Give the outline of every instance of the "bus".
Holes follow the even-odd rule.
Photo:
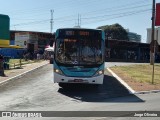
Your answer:
[[[70,83],[75,84],[92,84],[96,85],[103,84],[104,74],[104,70],[105,62],[104,58],[105,44],[105,35],[103,31],[98,29],[94,29],[76,28],[60,28],[62,29],[57,29],[55,37],[55,41],[54,60],[53,68],[54,76],[54,83],[58,83],[60,87],[63,87]]]

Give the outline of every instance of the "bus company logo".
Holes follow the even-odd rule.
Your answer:
[[[42,117],[41,113],[37,112],[39,113],[31,112],[10,112],[6,111],[8,112],[2,112],[2,115],[0,116],[5,117],[15,117],[20,118],[18,117],[23,118],[29,117],[30,118],[35,117],[33,118]]]
[[[2,112],[2,117],[12,117],[11,114],[11,112]]]

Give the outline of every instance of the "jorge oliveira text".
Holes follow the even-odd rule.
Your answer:
[[[135,112],[134,117],[158,117],[158,114],[156,113],[145,112],[143,113],[139,112],[141,113],[136,113]]]

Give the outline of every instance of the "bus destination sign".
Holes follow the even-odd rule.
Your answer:
[[[78,31],[77,34],[81,36],[89,36],[90,35],[88,31]],[[65,31],[65,35],[69,36],[73,36],[76,35],[75,31]]]

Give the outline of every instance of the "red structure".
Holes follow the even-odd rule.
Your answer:
[[[160,26],[160,3],[157,3],[156,6],[156,15],[155,26]]]

